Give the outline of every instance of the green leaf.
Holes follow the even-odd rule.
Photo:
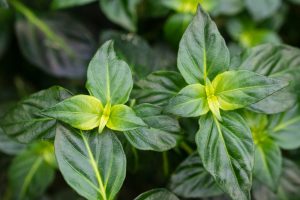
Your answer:
[[[281,5],[281,0],[246,0],[245,3],[246,7],[254,19],[258,21],[265,19],[272,16],[280,7]]]
[[[14,158],[9,170],[9,178],[10,184],[12,188],[12,192],[14,199],[20,199],[25,200],[38,199],[44,192],[54,179],[55,169],[55,161],[53,144],[45,141],[41,141],[39,142],[30,144],[30,146],[18,156]]]
[[[64,122],[76,128],[83,130],[90,130],[98,127],[100,123],[100,119],[104,109],[102,103],[96,98],[91,96],[85,95],[76,95],[61,102],[52,107],[49,108],[42,112],[45,115],[56,119]]]
[[[66,8],[76,6],[80,6],[91,3],[96,1],[98,0],[63,0],[65,1],[57,0],[53,0],[51,6],[53,7],[51,8],[57,9]]]
[[[94,52],[95,48],[95,42],[92,35],[88,29],[68,15],[62,14],[42,15],[36,16],[28,9],[22,12],[28,13],[26,19],[19,17],[16,22],[16,33],[20,47],[22,53],[28,61],[47,73],[58,77],[77,78],[83,78],[86,73],[86,67]]]
[[[101,134],[96,131],[82,132],[81,131],[66,127],[61,127],[61,129],[56,136],[55,141],[55,152],[59,168],[66,182],[79,194],[87,199],[112,200],[115,198],[121,187],[125,178],[126,172],[126,157],[120,142],[113,132],[107,129]]]
[[[198,83],[204,84],[207,77],[211,80],[219,73],[227,70],[229,66],[230,57],[229,52],[226,45],[224,40],[220,34],[215,23],[211,19],[207,13],[199,6],[196,15],[187,29],[182,38],[180,42],[178,56],[178,68],[187,83],[191,84]]]
[[[135,129],[140,127],[147,126],[143,121],[142,119],[137,116],[132,108],[129,107],[125,105],[116,105],[112,107],[111,110],[108,122],[107,123],[107,127],[113,130],[120,131],[127,131]]]
[[[300,123],[299,106],[295,106],[295,107],[284,113],[282,113],[275,115],[271,115],[269,118],[269,125],[268,130],[271,136],[281,148],[289,150],[291,149],[295,149],[300,147],[300,136],[299,131],[300,127]]]
[[[63,88],[55,86],[48,89],[35,93],[21,101],[5,115],[1,121],[1,126],[6,134],[10,137],[15,139],[23,143],[28,143],[34,140],[39,139],[53,139],[55,135],[56,129],[58,124],[56,120],[52,118],[46,117],[42,115],[42,110],[46,109],[55,105],[61,101],[71,96],[70,92]]]
[[[288,87],[275,93],[269,97],[257,103],[250,106],[251,109],[258,112],[263,112],[268,114],[272,114],[282,112],[291,108],[295,104],[297,100],[297,96],[294,92],[300,93],[299,89],[300,87],[299,81],[300,73],[300,50],[286,45],[278,45],[266,44],[251,49],[245,52],[241,56],[241,61],[235,66],[239,69],[243,69],[251,71],[267,76],[284,80],[290,82]],[[282,102],[286,102],[283,104]]]
[[[183,117],[197,117],[205,114],[209,111],[209,107],[207,102],[207,98],[205,88],[203,85],[199,84],[193,84],[185,87],[174,97],[171,99],[169,103],[165,109],[166,112],[174,114]]]
[[[113,22],[132,32],[136,32],[137,16],[137,7],[141,0],[100,0],[100,6],[103,12],[106,16],[109,19]]]
[[[12,155],[18,154],[21,151],[27,146],[18,142],[12,138],[5,134],[1,127],[0,128],[0,151],[7,154]]]
[[[237,14],[241,11],[243,10],[244,6],[244,1],[242,0],[211,0],[217,2],[214,6],[213,6],[211,11],[212,15],[233,15]],[[210,1],[205,1],[208,2]]]
[[[176,146],[178,136],[174,134],[180,132],[180,127],[178,121],[168,116],[162,114],[162,108],[154,105],[148,104],[141,104],[133,108],[138,116],[150,127],[143,127],[135,129],[130,131],[126,131],[124,135],[131,144],[136,148],[140,150],[166,151]]]
[[[287,86],[288,84],[287,82],[263,76],[250,71],[242,70],[237,71],[228,71],[218,75],[213,81],[212,84],[215,90],[214,95],[217,96],[221,109],[226,110],[232,110],[245,107],[252,104],[257,102],[263,99],[277,91]]]
[[[223,193],[215,182],[213,178],[204,168],[200,158],[197,153],[193,153],[180,164],[172,175],[169,184],[169,189],[179,196],[185,198],[198,198],[215,196],[219,195]]]
[[[198,4],[202,1],[200,0],[167,0],[163,0],[162,3],[162,4],[168,8],[172,9],[178,12],[185,13],[190,13],[192,14],[196,12]]]
[[[86,87],[90,93],[92,95],[96,97],[101,101],[103,105],[110,103],[113,105],[118,104],[123,104],[127,102],[131,91],[133,86],[132,75],[129,66],[123,61],[117,59],[114,50],[112,41],[109,41],[102,45],[93,58],[90,63],[88,69],[87,76],[87,80]]]
[[[164,33],[165,37],[173,46],[177,48],[181,38],[186,29],[190,23],[193,17],[193,15],[188,13],[179,13],[173,15],[168,18],[164,26]]]
[[[166,105],[171,97],[175,96],[186,84],[184,80],[180,74],[176,72],[170,71],[156,71],[158,72],[154,72],[145,78],[137,82],[138,87],[137,91],[132,91],[134,92],[133,96],[137,99],[137,102],[142,103],[149,103],[157,105]]]
[[[267,137],[259,141],[260,142],[255,145],[255,155],[254,176],[263,183],[265,184],[269,187],[274,191],[276,191],[277,187],[278,187],[282,164],[282,158],[280,149],[276,142],[272,140],[266,136]],[[263,134],[265,133],[261,133],[259,134]]]
[[[167,190],[162,188],[158,188],[160,189],[153,189],[143,193],[134,199],[135,200],[178,200],[180,199],[173,194]]]
[[[200,118],[199,123],[200,128],[196,136],[196,142],[201,159],[205,168],[214,178],[222,190],[229,194],[230,197],[235,200],[244,200],[249,199],[249,194],[252,183],[252,172],[254,156],[254,148],[250,130],[242,117],[238,114],[234,112],[222,112],[222,122],[220,122],[210,113]]]

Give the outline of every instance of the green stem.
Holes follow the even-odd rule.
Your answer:
[[[162,154],[163,162],[163,171],[165,176],[168,176],[169,172],[169,163],[168,159],[167,152],[163,152]]]
[[[190,155],[191,155],[194,151],[187,143],[183,141],[183,142],[180,143],[180,147],[184,150]]]

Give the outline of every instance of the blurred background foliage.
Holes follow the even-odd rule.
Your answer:
[[[60,85],[69,89],[75,93],[84,92],[87,65],[97,48],[108,39],[114,39],[118,55],[128,62],[132,70],[136,84],[132,99],[141,102],[148,102],[163,106],[168,98],[168,94],[181,89],[185,84],[181,76],[175,72],[153,72],[159,70],[176,70],[176,57],[179,41],[192,18],[199,2],[211,15],[225,39],[233,55],[238,54],[257,45],[266,43],[285,44],[300,48],[299,24],[300,16],[300,0],[294,0],[114,0],[0,0],[0,117],[19,100],[34,92],[47,88],[53,85]],[[28,146],[18,143],[5,135],[0,127],[0,199],[10,199],[19,188],[14,179],[22,180],[28,169],[34,163],[38,162],[41,166],[34,176],[30,192],[25,195],[27,199],[81,199],[66,184],[56,168],[55,160],[52,156],[53,148],[46,142],[42,143],[34,143]],[[194,120],[181,120],[182,127],[188,134],[187,144],[183,143],[176,149],[162,154],[150,152],[137,151],[129,145],[126,149],[128,156],[128,174],[120,195],[120,199],[132,199],[140,193],[154,187],[162,187],[166,185],[170,175],[176,167],[194,149],[193,139],[197,124]],[[285,156],[295,161],[284,160],[284,167],[288,166],[286,178],[293,179],[295,185],[299,185],[300,175],[298,167],[300,163],[299,150],[287,151],[282,150]],[[260,187],[254,194],[259,199],[263,199],[260,195],[269,193]],[[17,174],[7,172],[17,168],[23,169]],[[42,177],[44,185],[39,184]],[[153,91],[150,95],[144,91]],[[295,193],[295,188],[288,188]],[[153,163],[154,159],[160,163]]]

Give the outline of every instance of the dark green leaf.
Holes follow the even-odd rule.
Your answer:
[[[243,69],[256,72],[256,73],[275,78],[291,82],[288,87],[275,93],[269,97],[257,103],[250,106],[251,109],[258,112],[263,112],[268,114],[272,114],[285,111],[290,108],[296,103],[297,97],[295,91],[300,93],[299,89],[300,65],[300,52],[298,49],[285,45],[278,45],[266,44],[251,49],[243,53],[241,57],[241,61],[236,63],[236,68]],[[283,104],[282,102],[286,102]]]
[[[281,148],[286,149],[295,149],[299,147],[300,147],[300,136],[299,132],[300,128],[300,117],[299,106],[295,106],[295,107],[284,113],[282,113],[275,115],[271,115],[269,118],[269,122],[270,120],[268,131],[270,132],[271,136]]]
[[[244,5],[244,1],[242,0],[211,0],[217,2],[215,6],[213,7],[212,11],[211,11],[213,15],[219,15],[223,14],[228,15],[234,15],[238,13],[243,9]]]
[[[128,65],[123,61],[117,59],[114,50],[112,41],[109,41],[102,45],[93,58],[90,63],[88,68],[86,88],[87,88],[90,94],[100,99],[101,103],[105,105],[109,103],[113,105],[118,104],[123,104],[127,102],[133,85],[132,77],[130,69]]]
[[[258,21],[261,20],[265,19],[272,16],[279,8],[281,5],[281,0],[246,0],[245,2],[248,10],[254,19]]]
[[[154,72],[145,78],[137,82],[138,87],[140,88],[136,91],[134,91],[134,97],[138,99],[136,100],[140,103],[150,103],[158,105],[166,105],[171,97],[175,96],[186,84],[184,80],[180,74],[176,72],[170,71],[156,71],[158,72]]]
[[[83,25],[69,16],[60,14],[54,14],[56,15],[41,16],[37,16],[42,24],[40,28],[34,25],[29,21],[23,18],[18,18],[16,25],[16,31],[20,47],[23,54],[29,61],[41,69],[48,73],[59,77],[78,78],[82,78],[86,72],[86,66],[91,57],[94,52],[94,45],[95,43],[91,34]]]
[[[219,195],[223,193],[219,188],[215,182],[213,178],[204,168],[200,158],[198,154],[194,153],[183,161],[177,168],[171,177],[169,185],[170,190],[179,196],[185,198],[199,198],[206,197],[215,196]]]
[[[162,114],[162,110],[160,107],[149,104],[141,104],[134,107],[136,114],[144,120],[144,122],[150,127],[145,127],[125,132],[125,136],[130,143],[136,148],[142,150],[165,151],[175,147],[177,140],[176,142],[177,136],[173,133],[178,133],[180,130],[180,128],[177,120],[168,116]]]
[[[205,168],[214,178],[222,190],[229,194],[232,199],[239,200],[244,200],[249,199],[249,194],[252,183],[252,172],[254,156],[253,140],[252,142],[251,132],[243,118],[238,114],[234,112],[222,112],[222,122],[220,122],[210,113],[200,118],[199,123],[199,130],[196,136],[196,141],[201,159]]]
[[[143,193],[134,199],[135,200],[180,200],[176,196],[167,190],[162,188],[158,189],[153,189]]]
[[[13,198],[16,199],[29,200],[38,198],[46,189],[50,185],[54,178],[55,168],[55,161],[53,144],[45,141],[40,141],[32,144],[24,151],[14,159],[11,166],[9,170],[9,179],[12,189]]]
[[[276,191],[277,187],[278,187],[282,164],[282,158],[280,149],[276,142],[266,136],[263,135],[266,133],[257,133],[255,134],[260,134],[262,135],[258,137],[265,137],[260,140],[255,146],[256,146],[255,151],[255,155],[254,176],[263,183],[265,184],[274,191]],[[254,136],[257,137],[259,136]]]
[[[130,33],[124,33],[116,31],[106,31],[101,34],[101,41],[104,42],[112,39],[114,42],[115,49],[118,56],[128,63],[132,70],[133,74],[139,77],[143,77],[153,71],[155,66],[155,61],[153,51],[147,41],[137,35]]]
[[[126,158],[121,143],[112,131],[105,129],[100,135],[97,131],[83,132],[71,128],[61,127],[55,139],[55,152],[59,168],[67,183],[78,193],[87,199],[112,200],[115,198],[121,187],[125,178],[126,172]]]
[[[10,155],[14,155],[19,153],[21,151],[27,146],[18,142],[12,138],[5,134],[1,127],[0,128],[0,151]]]
[[[100,6],[104,14],[112,21],[116,23],[126,29],[132,32],[136,32],[137,16],[137,6],[140,2],[142,0],[100,0]]]
[[[230,57],[229,52],[226,45],[224,40],[220,34],[215,23],[211,19],[207,13],[199,6],[196,15],[187,29],[182,38],[180,42],[178,56],[178,67],[180,71],[187,83],[191,84],[198,83],[204,84],[207,77],[211,80],[219,73],[227,70],[229,66]]]
[[[53,139],[58,125],[55,119],[43,116],[41,113],[44,109],[51,107],[55,105],[61,101],[71,96],[70,92],[60,87],[55,86],[50,88],[36,93],[21,101],[5,115],[2,121],[0,122],[3,129],[8,136],[14,138],[23,143],[28,143],[36,139]]]
[[[75,6],[79,6],[91,3],[92,2],[98,1],[96,0],[62,0],[64,1],[60,0],[53,0],[52,3],[52,7],[56,9],[65,8]]]

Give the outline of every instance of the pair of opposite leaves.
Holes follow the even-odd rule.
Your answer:
[[[101,133],[105,127],[118,131],[127,131],[135,129],[139,127],[147,126],[142,119],[138,117],[132,109],[124,104],[128,101],[133,85],[132,75],[129,67],[126,62],[118,59],[113,48],[113,41],[108,41],[100,48],[90,63],[87,76],[88,76],[86,87],[91,95],[77,95],[67,99],[44,111],[44,114],[62,121],[72,126],[81,130],[91,130],[98,127],[99,133]]]

